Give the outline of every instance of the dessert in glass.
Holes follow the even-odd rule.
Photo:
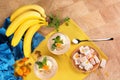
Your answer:
[[[58,32],[54,34],[48,39],[47,47],[48,45],[48,50],[52,53],[58,55],[63,54],[68,51],[68,50],[70,47],[70,41],[68,37],[68,36],[65,35],[65,34]]]
[[[36,62],[35,61],[34,67],[34,71],[37,77],[43,80],[47,80],[53,77],[56,73],[58,69],[58,67],[57,63],[55,59],[49,56],[41,56],[41,58],[40,56]]]

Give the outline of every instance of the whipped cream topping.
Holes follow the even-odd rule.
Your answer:
[[[53,65],[51,61],[48,60],[47,63],[47,67],[48,65],[49,69],[51,69]]]

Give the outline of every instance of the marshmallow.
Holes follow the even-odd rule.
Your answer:
[[[83,47],[85,46],[81,46],[79,49],[82,54],[87,55],[91,52],[89,47],[87,46]]]
[[[79,65],[79,68],[81,69],[85,68],[81,65]]]
[[[88,61],[84,62],[83,62],[80,64],[84,67],[87,65]]]
[[[80,57],[80,55],[77,51],[73,56],[73,58],[74,60]]]
[[[87,59],[89,59],[93,57],[93,56],[90,52],[87,56],[86,54]]]
[[[95,55],[94,56],[94,60],[95,58],[96,63],[100,63],[100,62],[99,58]]]
[[[94,52],[94,49],[90,49],[90,53],[93,54],[94,54],[95,50]]]
[[[80,58],[80,62],[87,62],[88,60],[86,56]]]
[[[106,60],[104,59],[103,58],[100,64],[100,67],[104,68],[106,64]]]
[[[81,46],[79,49],[80,52],[83,53],[84,53],[83,48],[84,50],[84,46]]]
[[[93,68],[93,66],[89,61],[86,66],[83,68],[87,71]]]
[[[97,63],[95,61],[94,58],[91,58],[90,61],[91,64],[94,65]]]
[[[87,61],[84,61],[86,62],[82,62],[81,64],[84,68],[86,66],[91,62]]]
[[[75,65],[79,65],[81,63],[79,58],[77,59],[75,59]]]

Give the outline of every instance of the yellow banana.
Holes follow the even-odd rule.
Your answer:
[[[25,35],[24,40],[23,47],[24,55],[25,57],[29,57],[31,53],[31,46],[32,38],[35,33],[36,31],[37,33],[37,31],[41,26],[46,25],[47,25],[47,22],[43,24],[37,24],[29,28]]]
[[[42,16],[42,17],[46,18],[45,12],[43,8],[41,6],[33,4],[34,5],[27,5],[23,6],[18,9],[11,15],[10,20],[12,21],[18,16],[26,11],[33,10],[39,12]]]
[[[45,19],[41,17],[41,15],[37,12],[33,11],[30,11],[26,12],[23,14],[17,17],[9,26],[6,32],[6,36],[9,36],[14,33],[19,26],[21,24],[25,21],[31,19],[40,19],[45,20]]]
[[[43,21],[37,19],[33,19],[31,20],[26,21],[22,24],[21,24],[14,34],[13,38],[12,39],[11,45],[15,47],[19,42],[22,37],[27,29],[32,26],[36,24],[43,23]]]

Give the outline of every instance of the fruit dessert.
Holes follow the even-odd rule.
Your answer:
[[[95,49],[94,49],[89,46],[81,46],[73,52],[72,56],[72,60],[75,67],[80,71],[85,72],[89,72],[93,71],[98,68],[100,64],[100,60],[98,54]]]
[[[42,56],[39,58],[38,59],[35,63],[34,67],[34,71],[37,77],[43,80],[49,79],[54,76],[57,71],[58,67],[57,63],[55,59],[49,56]]]
[[[70,47],[70,42],[69,38],[65,35],[61,33],[60,34],[59,32],[54,34],[49,38],[48,42],[47,46],[48,46],[49,51],[53,53],[54,54],[58,55],[63,54],[67,51],[68,51],[68,50]]]

